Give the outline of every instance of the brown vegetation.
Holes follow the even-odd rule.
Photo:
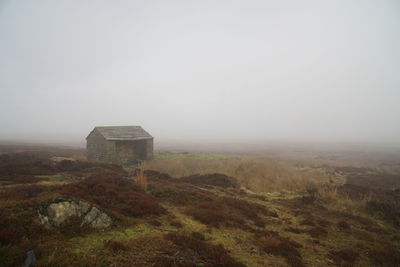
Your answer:
[[[344,249],[336,251],[330,251],[328,255],[328,257],[332,259],[335,264],[339,266],[354,266],[354,264],[357,260],[359,257],[359,253],[356,251],[352,249],[348,248],[349,249]]]
[[[229,187],[237,188],[240,186],[239,185],[236,179],[223,174],[215,173],[213,174],[205,174],[203,175],[197,174],[185,177],[183,177],[179,179],[180,181],[190,183],[196,185],[207,185],[218,186],[226,188]]]
[[[246,227],[245,222],[250,219],[256,226],[264,228],[265,224],[262,215],[266,216],[277,217],[277,213],[269,210],[264,206],[239,199],[225,197],[227,198],[221,198],[217,200],[219,202],[201,202],[194,206],[190,206],[186,209],[186,213],[204,224],[216,227],[224,226],[241,228]]]
[[[242,157],[223,159],[156,160],[141,166],[145,171],[135,170],[131,178],[121,166],[66,160],[51,161],[47,154],[39,157],[20,154],[0,157],[0,180],[8,185],[0,188],[0,265],[9,266],[20,265],[27,250],[34,248],[41,266],[111,265],[126,266],[243,266],[238,260],[252,266],[263,266],[286,260],[290,266],[326,266],[334,264],[341,266],[395,266],[400,261],[398,219],[398,190],[389,190],[383,186],[378,189],[362,185],[361,177],[378,176],[379,171],[360,168],[348,168],[310,167],[263,158]],[[82,199],[106,211],[116,221],[106,230],[89,230],[74,224],[72,219],[64,224],[60,230],[47,229],[37,222],[37,211],[52,201],[63,198]],[[357,184],[346,184],[344,178],[350,171],[354,177],[359,172]],[[34,184],[53,177],[73,177],[60,183],[45,182]],[[145,169],[153,164],[159,168],[154,170]],[[177,168],[169,174],[163,171],[169,168]],[[335,180],[339,172],[341,180]],[[249,192],[249,187],[258,193]]]
[[[399,266],[400,260],[400,247],[395,247],[391,245],[387,244],[385,247],[369,251],[369,255],[375,264],[382,266]]]
[[[320,168],[311,169],[311,168],[301,170],[296,166],[297,162],[284,161],[266,157],[235,157],[218,159],[196,158],[174,158],[158,159],[144,164],[143,168],[147,170],[154,170],[163,173],[167,173],[175,178],[214,173],[223,174],[230,177],[236,177],[241,185],[245,186],[256,192],[272,192],[282,190],[298,190],[305,191],[310,183],[320,184],[328,182],[333,177],[329,173]]]
[[[122,174],[116,173],[110,173],[112,174],[93,175],[79,182],[62,186],[59,192],[79,199],[82,199],[106,209],[119,212],[127,216],[141,216],[151,214],[157,215],[166,213],[166,210],[159,205],[156,199],[146,194],[132,181],[125,178]]]
[[[110,240],[104,243],[104,247],[109,250],[110,250],[115,253],[123,251],[126,251],[130,248],[125,243],[118,241]]]
[[[135,179],[135,182],[138,187],[141,191],[146,192],[147,190],[147,184],[148,186],[147,177],[144,173],[143,170],[140,170],[137,175]]]
[[[172,233],[165,235],[165,239],[170,241],[179,248],[179,251],[175,253],[173,257],[163,258],[161,262],[163,263],[156,266],[196,266],[201,263],[204,266],[225,266],[240,267],[245,265],[237,261],[229,255],[228,251],[221,245],[215,245],[202,240],[203,238],[199,239],[198,235],[187,235]],[[194,252],[190,256],[187,254],[190,250]]]
[[[298,249],[301,245],[289,239],[282,237],[277,234],[266,234],[259,237],[256,241],[256,243],[264,252],[284,257],[287,260],[288,264],[294,267],[300,267],[304,266],[302,261],[302,257]]]

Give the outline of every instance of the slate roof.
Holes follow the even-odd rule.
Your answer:
[[[140,126],[103,126],[99,127],[95,127],[93,131],[92,132],[96,130],[107,140],[120,140],[122,141],[135,140],[152,139],[153,137]],[[91,135],[89,134],[88,138]]]

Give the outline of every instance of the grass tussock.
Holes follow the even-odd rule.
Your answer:
[[[140,169],[135,179],[135,182],[137,186],[141,191],[146,192],[147,192],[147,186],[148,184],[147,177],[142,169]]]

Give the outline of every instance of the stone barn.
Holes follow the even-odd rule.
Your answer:
[[[153,137],[140,126],[114,126],[110,127],[95,127],[86,138],[87,142],[87,158],[90,160],[97,160],[103,162],[108,162],[124,164],[133,164],[143,160],[148,160],[153,158]]]

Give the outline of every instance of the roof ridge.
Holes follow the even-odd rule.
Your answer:
[[[126,126],[96,126],[92,132],[97,129],[100,134],[107,140],[122,140],[120,141],[127,140],[135,140],[152,139],[153,137],[140,126],[137,125],[133,126],[134,125],[130,126],[124,125]]]

